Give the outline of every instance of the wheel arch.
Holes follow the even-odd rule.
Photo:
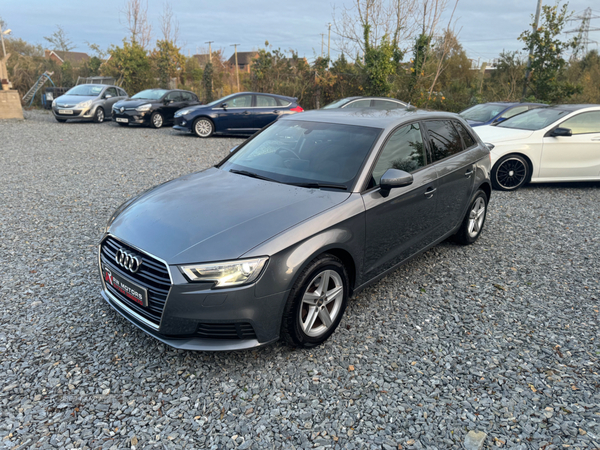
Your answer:
[[[193,126],[194,128],[196,122],[201,119],[207,119],[212,123],[213,127],[213,133],[217,132],[216,123],[214,119],[208,115],[206,114],[202,114],[193,118],[192,123],[192,133],[193,131]]]
[[[517,156],[521,157],[525,159],[529,166],[530,172],[526,181],[526,183],[530,182],[533,175],[534,169],[533,163],[531,158],[526,154],[522,152],[516,151],[514,152],[508,153],[501,156],[494,164],[492,168],[492,174],[496,170],[500,162],[502,162],[505,158],[513,156]]]

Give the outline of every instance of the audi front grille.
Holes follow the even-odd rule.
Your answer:
[[[105,283],[106,289],[123,304],[134,312],[157,326],[159,326],[167,297],[171,286],[171,282],[168,270],[164,263],[147,254],[118,241],[109,235],[101,244],[100,258],[102,266],[146,289],[148,293],[148,307],[146,308],[132,301],[109,284]],[[139,254],[144,258],[140,268],[135,274],[120,266],[115,259],[116,254],[119,249],[135,254]]]

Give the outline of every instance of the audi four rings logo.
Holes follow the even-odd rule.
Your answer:
[[[130,272],[135,273],[138,271],[142,263],[142,258],[136,255],[131,254],[122,249],[118,249],[116,253],[115,258],[116,262],[122,267],[129,270]]]

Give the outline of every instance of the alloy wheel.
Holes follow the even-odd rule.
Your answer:
[[[317,337],[326,333],[335,321],[340,312],[344,296],[344,287],[341,276],[335,270],[324,270],[318,274],[313,278],[302,296],[298,319],[303,332],[308,336],[313,337]]]
[[[211,135],[212,133],[212,125],[210,121],[206,119],[201,119],[197,121],[196,122],[194,128],[195,131],[198,136],[203,137],[207,137]]]
[[[163,119],[161,114],[155,114],[152,118],[152,122],[154,127],[158,128],[162,127],[163,123]]]
[[[98,108],[96,112],[96,120],[98,123],[102,123],[104,120],[105,116],[104,115],[104,111],[101,109],[103,108]]]
[[[525,183],[528,171],[528,168],[523,160],[515,157],[507,159],[500,164],[496,171],[496,181],[500,187],[506,190],[512,190],[516,189]]]
[[[485,217],[486,206],[485,201],[482,197],[478,197],[472,206],[469,216],[468,229],[468,233],[471,238],[475,238],[480,232],[482,228]]]

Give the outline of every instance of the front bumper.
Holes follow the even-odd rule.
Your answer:
[[[126,110],[122,112],[118,112],[113,109],[112,112],[112,120],[119,122],[117,119],[126,119],[127,123],[134,124],[148,124],[150,123],[149,119],[151,115],[152,111],[142,112],[134,110]]]
[[[111,307],[143,331],[172,347],[188,350],[219,351],[240,350],[266,345],[278,340],[284,306],[290,290],[262,297],[256,297],[256,285],[265,279],[264,274],[255,284],[227,289],[211,289],[212,283],[188,283],[176,266],[168,266],[172,281],[159,322],[154,324],[140,315],[130,306],[107,288],[103,273],[102,251],[99,247],[99,264],[102,286],[102,296]],[[119,272],[118,266],[108,265],[110,270],[127,278],[127,272]]]
[[[52,107],[52,111],[55,117],[66,120],[70,119],[87,120],[93,120],[94,116],[97,105],[92,105],[91,107],[86,109],[64,108],[56,107]],[[73,113],[67,114],[61,114],[60,111],[70,111]]]
[[[191,119],[187,116],[182,116],[178,117],[174,117],[174,123],[173,128],[179,131],[190,132],[192,132],[192,128],[193,118]]]

